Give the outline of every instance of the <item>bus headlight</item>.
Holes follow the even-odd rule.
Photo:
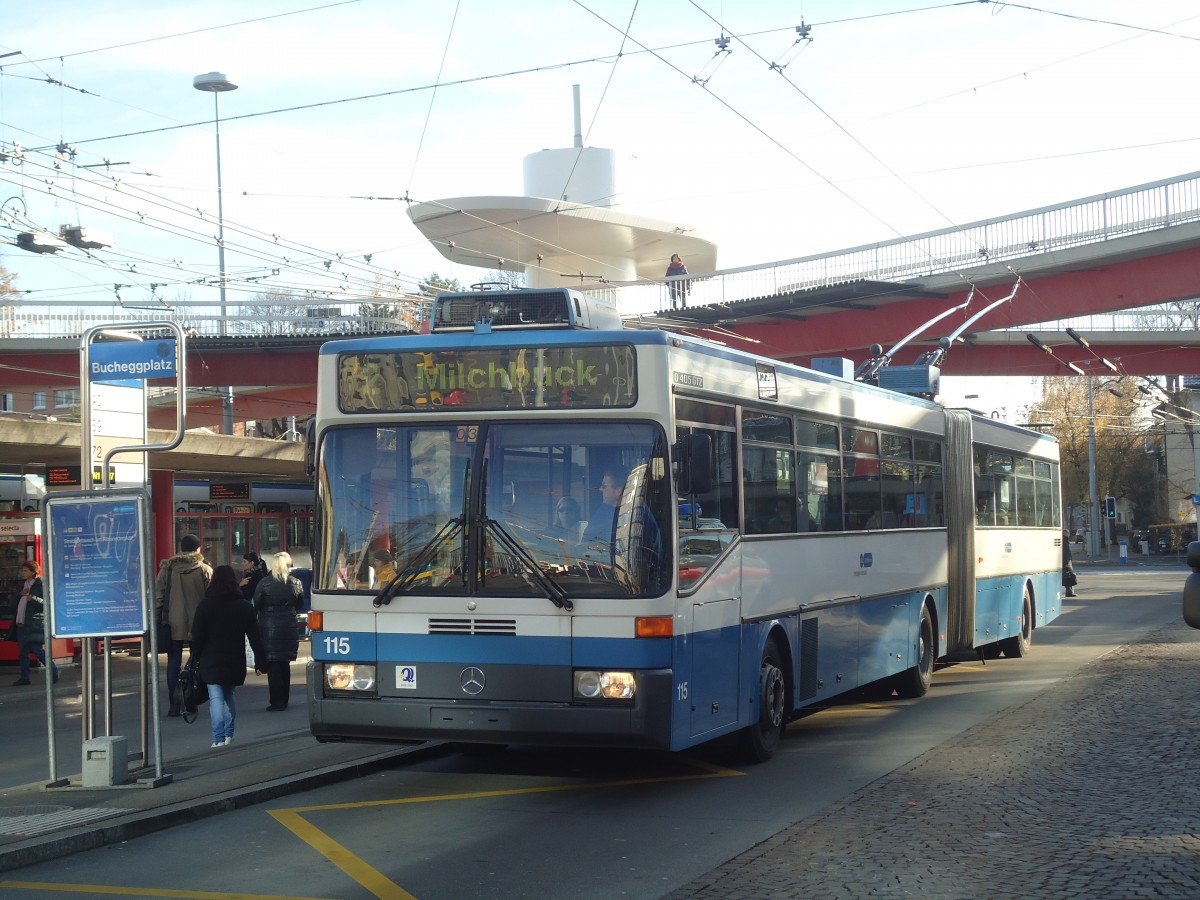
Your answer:
[[[593,700],[632,700],[636,692],[636,681],[633,673],[624,671],[575,671],[574,676],[574,695],[576,699]]]
[[[326,663],[324,673],[326,687],[331,690],[341,691],[373,692],[376,684],[376,669],[374,665],[343,663]]]

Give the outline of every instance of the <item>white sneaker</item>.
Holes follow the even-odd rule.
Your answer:
[[[233,737],[226,737],[223,742],[222,746],[228,746],[232,745],[233,741]]]
[[[219,741],[211,744],[210,749],[214,749],[224,747],[227,742],[225,741]]]

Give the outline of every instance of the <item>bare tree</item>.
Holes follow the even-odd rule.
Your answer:
[[[1156,509],[1155,460],[1146,450],[1146,436],[1154,425],[1139,401],[1138,380],[1125,377],[1098,380],[1091,387],[1091,411],[1089,415],[1089,385],[1086,379],[1059,377],[1046,379],[1043,398],[1031,408],[1031,418],[1052,423],[1052,432],[1060,442],[1061,478],[1064,507],[1085,510],[1089,509],[1090,473],[1089,430],[1094,423],[1096,483],[1099,496],[1113,496],[1127,501],[1134,510],[1133,517],[1139,524],[1150,525],[1158,513]]]
[[[19,292],[15,287],[13,283],[17,273],[10,273],[0,264],[0,335],[7,337],[12,335],[15,324],[15,309],[14,305],[19,296]]]
[[[321,329],[316,323],[322,321],[320,316],[309,315],[313,310],[320,311],[336,307],[327,300],[323,301],[309,295],[301,295],[289,290],[272,290],[252,295],[251,302],[239,310],[241,320],[238,324],[238,332],[245,334],[268,335],[284,335],[304,331],[307,320],[312,319],[314,328]]]
[[[498,285],[507,285],[508,289],[518,289],[526,287],[526,277],[523,271],[518,272],[514,270],[501,269],[497,270],[489,270],[486,274],[483,280],[486,283]]]
[[[372,301],[361,303],[358,313],[363,329],[367,331],[401,331],[418,332],[424,317],[423,311],[428,301],[421,297],[416,297],[397,279],[387,279],[377,274],[371,293]]]
[[[455,278],[446,278],[435,272],[420,283],[419,288],[422,295],[431,298],[442,292],[458,292],[464,290],[461,282]]]
[[[1200,330],[1200,300],[1184,300],[1165,303],[1148,308],[1135,317],[1135,322],[1142,330],[1163,331],[1193,331]]]

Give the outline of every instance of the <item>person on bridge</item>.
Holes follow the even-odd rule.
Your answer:
[[[47,663],[45,644],[43,588],[39,565],[34,559],[21,562],[20,571],[22,587],[14,619],[19,665],[19,678],[13,682],[14,686],[31,685],[30,653],[34,653],[44,667]],[[53,680],[56,684],[60,676],[58,668],[51,657],[49,663]]]
[[[268,711],[283,711],[288,707],[290,692],[291,664],[298,656],[298,632],[296,615],[302,609],[304,590],[302,583],[290,574],[293,566],[290,554],[280,551],[272,559],[269,576],[260,581],[254,595],[253,601],[264,648],[261,656],[256,649],[257,671],[265,671],[268,679],[269,697]]]
[[[246,647],[248,643],[257,660],[265,657],[265,650],[253,606],[241,596],[238,573],[230,565],[220,565],[214,570],[203,600],[197,608],[191,630],[192,652],[197,659],[201,674],[207,684],[213,749],[230,746],[233,742],[236,715],[235,688],[245,683],[247,667]],[[262,674],[261,668],[255,668],[255,674]]]
[[[686,306],[687,297],[690,292],[690,281],[685,279],[670,282],[668,284],[672,309]],[[687,268],[679,254],[672,254],[670,264],[665,273],[667,278],[688,274]]]
[[[212,577],[212,568],[203,558],[199,537],[188,533],[179,540],[180,552],[161,563],[155,584],[156,610],[159,621],[169,624],[171,632],[171,641],[167,651],[167,696],[173,698],[181,667],[184,643],[192,639],[192,627],[194,617]],[[167,716],[176,717],[180,715],[180,709],[172,700]]]

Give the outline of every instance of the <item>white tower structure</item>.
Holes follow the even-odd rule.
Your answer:
[[[410,206],[407,214],[422,233],[450,262],[490,269],[523,271],[529,287],[564,287],[596,289],[663,277],[673,253],[682,255],[692,276],[716,270],[716,245],[685,225],[634,215],[614,208],[618,196],[615,151],[582,146],[579,88],[574,86],[575,135],[573,148],[541,150],[523,158],[525,196],[482,196],[449,198]]]

